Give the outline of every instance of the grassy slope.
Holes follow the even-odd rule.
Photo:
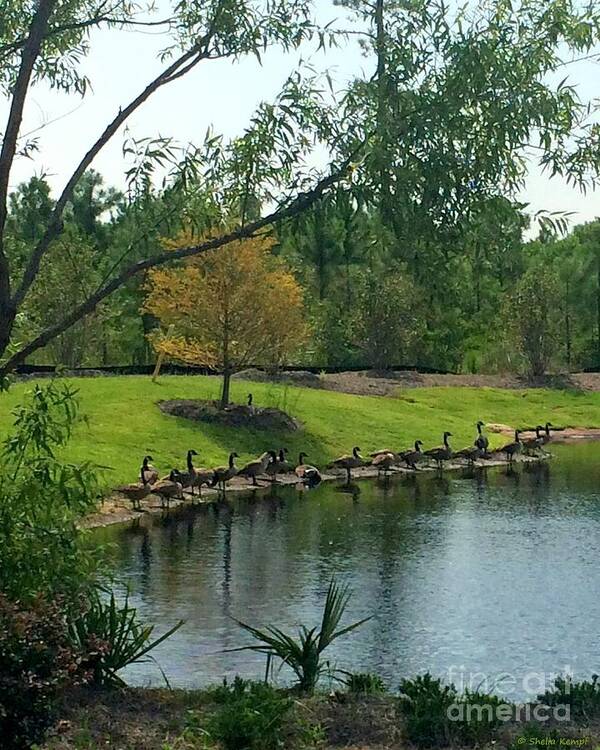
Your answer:
[[[68,451],[68,458],[77,461],[87,459],[112,468],[106,479],[108,484],[134,479],[142,454],[150,452],[161,471],[184,464],[185,451],[192,447],[199,451],[198,465],[222,464],[230,450],[238,451],[242,461],[270,447],[287,446],[294,458],[300,450],[305,450],[314,464],[323,465],[333,456],[359,445],[365,453],[381,447],[401,449],[420,437],[427,446],[440,443],[442,430],[453,432],[453,446],[457,448],[472,443],[476,419],[513,425],[533,424],[547,420],[559,425],[600,426],[600,393],[545,390],[516,391],[495,389],[451,388],[406,389],[399,391],[396,398],[358,396],[318,390],[236,381],[232,385],[232,400],[244,403],[247,392],[252,390],[256,406],[277,406],[300,419],[306,428],[292,435],[202,425],[163,415],[154,403],[160,399],[183,398],[216,398],[220,384],[217,378],[170,376],[153,385],[149,377],[127,377],[79,379],[73,382],[79,390],[82,412],[89,418],[89,426],[82,422]],[[6,394],[0,394],[0,440],[5,436],[11,425],[10,411],[32,384],[17,384]],[[505,438],[491,435],[492,444],[499,445]]]

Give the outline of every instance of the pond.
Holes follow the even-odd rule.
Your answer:
[[[173,687],[199,687],[235,675],[262,677],[265,657],[251,652],[225,652],[251,641],[233,619],[292,630],[300,623],[316,626],[331,575],[349,583],[354,590],[345,621],[371,617],[360,629],[336,642],[328,655],[337,668],[377,672],[394,688],[402,677],[428,671],[467,687],[479,684],[518,699],[534,692],[554,674],[569,669],[583,677],[600,670],[600,555],[600,442],[551,447],[555,458],[541,464],[452,474],[394,477],[388,482],[363,481],[347,489],[329,483],[302,494],[293,488],[278,488],[212,507],[187,508],[130,528],[110,528],[95,532],[100,540],[113,542],[116,574],[132,588],[131,600],[146,621],[156,623],[158,634],[182,617],[186,625],[155,652]],[[154,664],[130,667],[123,676],[132,684],[162,684],[161,674]]]

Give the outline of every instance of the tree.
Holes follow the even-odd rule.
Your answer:
[[[375,207],[395,235],[397,256],[408,261],[413,255],[415,237],[441,248],[440,234],[452,232],[477,204],[502,190],[514,194],[522,185],[530,145],[544,167],[581,185],[593,182],[598,168],[600,127],[592,123],[596,105],[578,99],[576,90],[558,77],[569,54],[588,55],[598,41],[599,11],[594,3],[582,6],[559,0],[522,0],[515,9],[505,0],[492,0],[481,9],[448,10],[441,0],[350,2],[364,25],[365,51],[378,59],[374,80],[355,80],[341,101],[326,102],[318,76],[292,73],[275,101],[261,104],[243,134],[228,143],[209,132],[203,144],[180,148],[169,138],[142,138],[126,142],[128,193],[138,196],[155,188],[159,166],[168,172],[163,189],[207,190],[223,215],[236,222],[234,228],[173,252],[126,253],[113,265],[101,284],[32,338],[21,343],[14,340],[14,324],[53,244],[63,232],[66,208],[73,205],[76,188],[100,152],[149,98],[208,59],[257,57],[274,44],[288,52],[313,38],[323,48],[339,37],[314,26],[310,0],[208,0],[199,3],[175,2],[167,18],[155,20],[136,4],[118,0],[108,5],[102,0],[39,0],[35,3],[8,0],[3,4],[0,31],[0,85],[9,102],[0,155],[0,359],[0,377],[75,324],[137,274],[245,239],[303,213],[343,179],[359,191],[365,203]],[[35,158],[35,143],[21,135],[22,116],[34,84],[41,81],[72,94],[85,95],[89,84],[81,69],[90,31],[141,25],[160,27],[169,41],[160,56],[165,68],[107,122],[67,180],[22,268],[15,269],[7,251],[7,212],[10,175],[15,159],[24,154]],[[315,177],[313,153],[325,145],[331,162]],[[274,206],[269,213],[248,221],[263,206]],[[137,236],[144,238],[147,227],[141,226]]]
[[[416,312],[416,291],[409,279],[398,271],[389,271],[379,274],[367,274],[363,282],[357,309],[358,319],[355,332],[369,364],[378,371],[384,371],[402,363],[419,331],[419,324]]]
[[[505,313],[508,329],[512,332],[515,343],[527,362],[529,374],[535,377],[545,373],[551,360],[555,355],[559,339],[560,309],[555,302],[560,299],[558,278],[553,271],[540,266],[531,266],[523,275],[517,284],[514,293],[510,296]]]
[[[230,379],[233,372],[250,364],[280,366],[305,343],[307,332],[303,316],[302,290],[294,278],[271,253],[275,241],[265,234],[206,253],[177,269],[154,269],[149,274],[144,309],[159,319],[163,327],[170,331],[167,335],[156,335],[153,340],[156,350],[184,362],[219,368],[223,373],[221,409],[229,403]],[[185,243],[185,236],[178,241]]]

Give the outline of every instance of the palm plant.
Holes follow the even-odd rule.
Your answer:
[[[238,624],[261,643],[230,650],[235,651],[250,650],[266,654],[268,659],[278,657],[293,670],[298,680],[297,687],[300,692],[312,694],[319,679],[325,668],[322,658],[322,653],[333,641],[357,628],[372,618],[368,617],[342,628],[338,628],[351,596],[349,585],[339,586],[333,578],[328,589],[320,627],[309,629],[302,624],[296,638],[273,626],[269,626],[262,631],[238,620]]]
[[[140,624],[138,619],[137,610],[131,607],[127,595],[123,604],[118,604],[112,592],[109,599],[104,598],[99,591],[93,591],[89,597],[88,605],[76,620],[69,625],[71,640],[81,653],[87,655],[83,665],[91,674],[92,682],[99,685],[122,686],[126,684],[118,674],[118,671],[131,664],[155,661],[149,653],[168,638],[184,624],[182,620],[157,639],[151,639],[154,626]]]

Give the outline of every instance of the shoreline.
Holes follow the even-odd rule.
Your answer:
[[[152,494],[143,502],[143,511],[134,511],[129,501],[114,494],[104,499],[100,510],[87,516],[80,524],[80,528],[88,530],[122,524],[124,525],[148,516],[160,515],[166,512],[158,496]],[[269,490],[273,487],[304,487],[303,482],[294,474],[280,475],[276,484],[263,479],[258,486],[252,485],[251,481],[238,477],[233,478],[228,485],[225,494],[225,500],[230,495],[249,496],[257,492]],[[183,499],[175,499],[170,502],[169,510],[189,506],[210,505],[222,498],[222,492],[211,488],[203,488],[201,498],[186,491],[183,492]],[[471,468],[480,469],[510,467],[510,462],[492,453],[492,458],[477,462],[471,467],[466,462],[452,461],[448,462],[443,471],[456,473]],[[415,471],[402,467],[398,467],[387,475],[414,476],[439,473],[435,466],[426,466]],[[353,480],[370,480],[379,478],[378,470],[370,466],[353,469]],[[512,463],[517,464],[540,464],[550,459],[551,455],[534,456],[520,455]],[[321,474],[323,482],[333,482],[345,479],[345,472]],[[571,438],[559,442],[572,442]],[[600,440],[600,430],[596,431]]]

